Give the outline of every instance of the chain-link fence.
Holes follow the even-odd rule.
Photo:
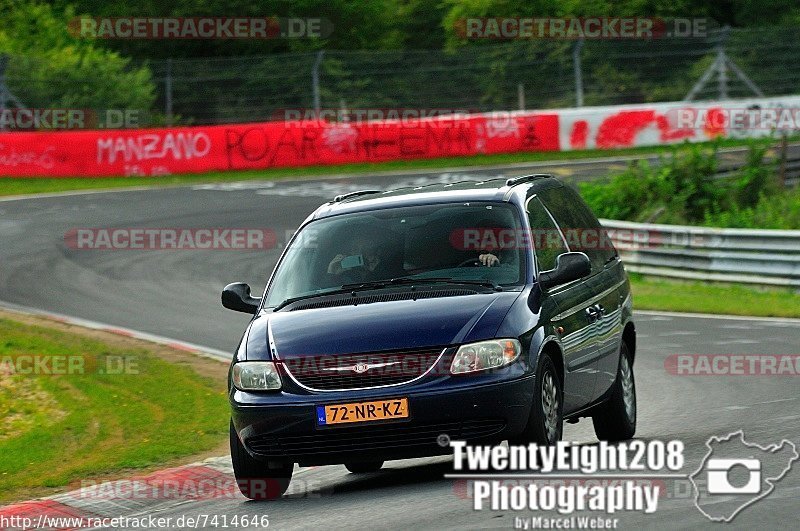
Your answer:
[[[547,108],[665,101],[722,99],[758,95],[783,95],[800,93],[800,33],[795,28],[717,29],[704,38],[671,38],[647,40],[534,40],[493,43],[475,43],[449,51],[333,51],[230,58],[178,59],[129,66],[141,83],[143,74],[152,85],[149,97],[138,96],[131,105],[149,105],[148,111],[156,123],[204,124],[261,121],[279,118],[285,109],[437,109],[479,111]],[[109,85],[130,83],[129,79],[100,79],[86,74],[67,77],[55,72],[51,80],[40,70],[33,69],[25,58],[11,58],[6,76],[7,87],[25,106],[56,104],[66,101],[86,104],[96,98],[92,107],[108,108],[102,98]],[[120,105],[117,89],[114,105]]]

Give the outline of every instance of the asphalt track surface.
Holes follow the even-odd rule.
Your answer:
[[[250,182],[165,189],[86,193],[0,201],[0,301],[134,329],[231,352],[249,318],[223,309],[218,301],[221,288],[230,281],[247,281],[259,294],[279,254],[281,243],[315,207],[339,193],[364,188],[386,188],[523,173],[520,168],[283,182]],[[665,370],[665,360],[673,354],[798,354],[800,322],[785,320],[733,319],[647,314],[637,315],[639,345],[635,367],[639,399],[639,439],[680,439],[686,444],[686,474],[695,471],[708,451],[704,444],[712,435],[722,436],[741,429],[748,441],[766,446],[788,438],[800,448],[800,378],[789,376],[675,376]],[[464,483],[442,477],[451,469],[448,458],[390,462],[378,473],[355,476],[340,466],[299,469],[289,495],[276,502],[256,503],[236,498],[165,504],[158,509],[158,516],[200,515],[269,515],[270,527],[284,529],[512,528],[515,516],[531,517],[531,512],[474,511]],[[65,245],[64,235],[73,228],[267,228],[277,234],[278,244],[274,249],[250,251],[210,250],[77,250]],[[794,525],[800,512],[800,463],[796,464],[767,497],[737,515],[731,527],[787,528]],[[669,480],[656,514],[616,513],[621,528],[681,528],[715,526],[695,508],[685,480]],[[547,168],[565,177],[579,179],[609,168],[584,163]],[[595,442],[589,420],[565,427],[565,440]]]

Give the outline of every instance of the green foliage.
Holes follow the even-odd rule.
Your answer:
[[[599,17],[603,16],[634,17],[649,16],[653,17],[676,18],[709,17],[721,25],[729,25],[735,27],[749,27],[797,24],[800,19],[800,7],[795,0],[731,0],[720,2],[710,2],[704,0],[500,0],[444,0],[448,8],[444,26],[451,44],[459,41],[453,23],[460,18],[475,17],[511,17],[515,16],[540,17]]]
[[[466,17],[709,17],[735,28],[726,45],[727,53],[768,96],[793,93],[797,84],[785,67],[792,64],[800,47],[800,34],[791,26],[800,23],[800,8],[795,0],[730,0],[715,6],[704,0],[273,0],[173,0],[169,2],[110,0],[0,0],[0,51],[13,55],[7,78],[14,93],[27,107],[77,107],[142,109],[156,112],[156,84],[162,95],[170,58],[173,112],[184,117],[183,123],[213,123],[265,119],[277,109],[311,107],[310,73],[317,50],[326,50],[321,77],[323,107],[376,107],[461,108],[487,110],[516,108],[521,84],[527,108],[569,107],[575,104],[572,63],[573,39],[535,39],[498,42],[492,39],[466,40],[460,32]],[[662,39],[586,40],[581,55],[585,105],[595,105],[680,100],[706,70],[714,50],[715,36],[708,39]],[[67,29],[76,15],[99,17],[275,17],[325,20],[332,25],[332,33],[324,38],[231,39],[92,39],[74,37]],[[752,91],[733,77],[729,92],[730,97],[749,96]],[[718,94],[711,85],[700,97]],[[154,125],[164,118],[154,115]]]
[[[149,41],[143,40],[111,40],[101,43],[106,47],[139,59],[249,55],[283,52],[295,52],[319,49],[362,50],[396,49],[400,48],[441,49],[443,45],[456,46],[465,43],[458,37],[457,20],[469,17],[529,16],[542,17],[554,16],[593,17],[597,16],[712,17],[720,23],[739,27],[796,24],[800,19],[800,11],[795,0],[733,0],[716,4],[705,0],[358,0],[172,0],[168,2],[145,0],[133,4],[125,0],[51,0],[56,9],[64,10],[71,5],[80,13],[88,13],[94,16],[229,16],[233,17],[268,16],[328,19],[334,26],[334,32],[326,39],[288,39],[256,40],[242,39]]]
[[[240,56],[313,51],[321,48],[347,50],[397,49],[416,35],[421,36],[420,41],[435,44],[435,39],[428,41],[428,37],[444,34],[439,27],[440,17],[435,2],[399,0],[173,0],[162,2],[149,0],[132,3],[126,0],[52,0],[57,7],[63,9],[73,6],[77,12],[89,14],[94,17],[117,17],[126,16],[149,17],[295,17],[301,19],[324,19],[333,25],[333,32],[325,38],[227,39],[184,39],[152,40],[120,39],[102,41],[102,46],[140,60],[171,58]]]
[[[688,144],[674,149],[669,156],[660,156],[659,164],[652,166],[646,160],[633,163],[627,170],[604,183],[593,182],[580,184],[581,193],[599,217],[654,223],[683,224],[698,224],[711,226],[789,229],[800,229],[800,192],[782,190],[777,183],[776,164],[765,159],[769,146],[768,141],[752,141],[744,165],[731,175],[721,178],[717,176],[717,146],[704,147]]]
[[[770,195],[760,194],[756,203],[749,207],[741,207],[735,206],[727,211],[707,215],[703,221],[703,225],[742,228],[795,229],[800,229],[800,191],[793,190],[787,193]]]
[[[586,183],[582,187],[582,191],[588,202],[601,217],[642,221],[678,222],[684,220],[695,221],[702,218],[706,212],[719,210],[722,193],[714,179],[716,171],[716,147],[707,148],[688,145],[681,151],[675,150],[667,157],[661,156],[659,164],[653,167],[646,161],[639,161],[633,164],[622,174],[613,178],[609,184]]]
[[[0,49],[11,56],[6,75],[9,88],[27,108],[82,108],[105,109],[115,108],[150,109],[155,98],[155,89],[149,70],[144,67],[131,67],[130,60],[98,46],[91,41],[76,39],[68,31],[68,23],[75,15],[70,8],[59,14],[50,5],[16,0],[0,0]]]

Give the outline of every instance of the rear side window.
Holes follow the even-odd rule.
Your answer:
[[[607,234],[595,216],[577,192],[566,186],[547,190],[539,194],[544,204],[552,214],[563,232],[571,251],[584,252],[590,259],[593,273],[600,272],[612,257],[616,256],[616,252]]]
[[[532,242],[538,265],[538,271],[547,271],[555,268],[557,255],[569,252],[558,228],[538,198],[533,197],[528,201],[527,209],[532,235]]]

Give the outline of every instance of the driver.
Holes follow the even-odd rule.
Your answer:
[[[487,267],[497,266],[503,263],[511,262],[513,255],[508,249],[496,248],[490,243],[480,249],[480,253],[477,259],[478,264]],[[477,228],[481,231],[490,231],[496,235],[499,230],[505,229],[505,227],[498,227],[498,222],[488,219],[483,219],[477,224]],[[493,237],[490,241],[495,241],[497,237]]]
[[[337,254],[330,262],[327,270],[329,274],[335,275],[339,275],[348,269],[354,269],[360,267],[365,271],[374,272],[382,262],[382,258],[377,244],[362,235],[358,235],[351,241],[346,254]],[[342,263],[344,260],[347,267],[343,267]]]

